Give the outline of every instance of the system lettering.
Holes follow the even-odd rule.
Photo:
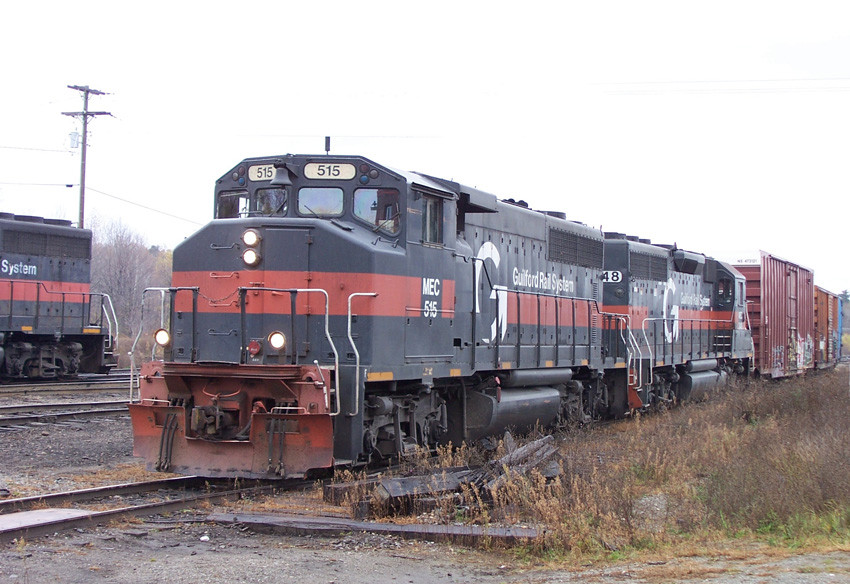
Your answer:
[[[537,272],[532,272],[529,270],[520,270],[515,267],[513,271],[513,285],[518,286],[533,288],[550,291],[556,293],[564,293],[571,294],[575,293],[575,282],[562,277],[555,273]]]
[[[29,276],[37,276],[37,265],[28,264],[21,262],[13,263],[6,259],[3,259],[0,263],[0,272],[10,276],[22,275]]]

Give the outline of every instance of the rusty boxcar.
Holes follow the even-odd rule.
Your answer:
[[[751,326],[755,358],[754,372],[763,376],[775,378],[798,375],[814,367],[816,334],[815,327],[813,274],[812,270],[761,250],[757,259],[739,261],[736,267],[746,277],[748,316]]]
[[[815,285],[815,327],[816,331],[814,359],[816,367],[820,369],[835,367],[840,357],[841,334],[840,323],[840,301],[839,296]]]

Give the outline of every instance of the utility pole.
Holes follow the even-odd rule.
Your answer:
[[[89,117],[104,115],[111,115],[111,113],[102,111],[92,112],[88,110],[89,94],[100,95],[106,95],[106,93],[86,86],[69,85],[68,88],[82,92],[84,100],[83,112],[63,112],[62,115],[74,117],[81,117],[83,126],[82,133],[81,169],[80,186],[79,218],[78,227],[84,229],[84,212],[85,190],[86,163],[87,145],[87,129]]]

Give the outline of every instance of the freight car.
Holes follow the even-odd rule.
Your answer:
[[[841,356],[841,301],[840,297],[822,288],[815,286],[815,336],[814,359],[815,367],[819,369],[832,368],[836,366]]]
[[[754,370],[757,375],[773,378],[781,378],[803,374],[814,367],[816,331],[815,326],[815,292],[813,270],[761,250],[756,256],[738,259],[736,268],[746,277],[748,316],[751,324],[755,355]]]
[[[504,430],[623,416],[637,409],[663,405],[713,387],[731,372],[747,373],[753,350],[744,315],[743,277],[734,268],[699,254],[602,233],[555,212],[534,212],[523,201],[507,200],[458,183],[419,173],[396,171],[359,156],[288,155],[244,160],[218,180],[215,190],[215,219],[174,249],[172,287],[147,291],[160,295],[167,319],[155,336],[164,358],[142,366],[138,401],[130,405],[136,455],[146,457],[149,468],[208,476],[297,477],[338,464],[357,464],[399,456],[418,447],[475,440]]]
[[[116,321],[111,301],[106,294],[90,293],[91,231],[71,227],[70,221],[0,213],[0,359],[0,376],[3,380],[20,378],[47,379],[73,376],[79,373],[106,373],[117,364],[113,352],[113,333]]]

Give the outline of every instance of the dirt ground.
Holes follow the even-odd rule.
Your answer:
[[[730,544],[711,554],[673,558],[643,557],[639,560],[561,565],[524,557],[514,552],[481,551],[443,543],[412,541],[388,536],[360,533],[334,537],[297,537],[257,533],[243,526],[150,518],[137,522],[78,529],[28,541],[0,544],[0,583],[87,582],[134,583],[168,581],[172,583],[292,582],[341,583],[424,583],[441,582],[553,584],[563,582],[688,582],[745,583],[850,582],[850,552],[800,553],[763,547],[740,548]],[[4,487],[15,497],[125,481],[143,465],[132,457],[129,418],[32,427],[0,434],[0,494]]]

